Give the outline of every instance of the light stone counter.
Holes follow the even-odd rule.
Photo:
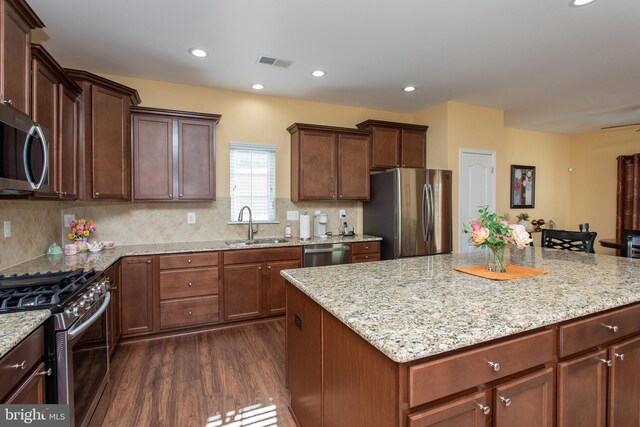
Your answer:
[[[12,313],[0,315],[0,358],[9,352],[9,351],[40,326],[51,314],[49,310],[37,310],[33,311],[28,311]]]
[[[550,271],[546,275],[510,281],[492,281],[453,270],[454,267],[471,266],[486,263],[483,254],[466,254],[442,255],[356,264],[288,270],[280,274],[354,331],[395,362],[403,363],[616,307],[640,301],[640,261],[619,257],[529,247],[522,251],[511,249],[511,263]]]

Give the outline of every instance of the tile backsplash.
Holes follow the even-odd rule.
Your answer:
[[[247,224],[228,224],[230,217],[230,197],[219,197],[215,202],[160,203],[104,202],[64,202],[62,208],[63,214],[74,214],[76,218],[89,218],[95,222],[98,230],[91,238],[97,240],[112,240],[119,244],[166,243],[174,242],[243,239],[247,237]],[[348,226],[357,228],[357,202],[341,203],[316,203],[304,202],[292,203],[289,199],[279,198],[276,202],[277,224],[260,224],[257,237],[283,237],[285,225],[290,224],[294,237],[299,237],[299,221],[288,221],[285,214],[289,210],[296,210],[301,214],[306,211],[312,216],[316,209],[328,214],[328,230],[337,233],[340,224],[339,215],[340,208],[346,210]],[[187,212],[196,213],[196,224],[187,224]],[[62,229],[65,235],[68,229]],[[245,219],[249,218],[245,212]]]

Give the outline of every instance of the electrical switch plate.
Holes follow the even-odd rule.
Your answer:
[[[11,237],[11,221],[4,221],[4,237],[6,238]]]
[[[190,224],[195,224],[196,222],[196,213],[194,212],[188,212],[187,215],[187,223]]]
[[[73,214],[67,214],[65,215],[64,216],[64,227],[70,227],[70,225],[71,221],[75,220],[75,215]]]
[[[299,220],[299,212],[297,211],[287,211],[287,220]]]
[[[342,209],[339,210],[340,219],[346,218],[346,210]]]

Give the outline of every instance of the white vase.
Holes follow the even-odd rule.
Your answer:
[[[529,231],[530,227],[530,222],[527,220],[520,220],[519,223],[520,225],[524,226],[526,231]]]

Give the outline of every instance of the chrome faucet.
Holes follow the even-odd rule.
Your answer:
[[[253,241],[254,237],[253,238],[254,234],[258,232],[258,230],[253,230],[252,216],[252,212],[250,207],[248,206],[243,206],[240,210],[238,218],[238,222],[243,221],[243,213],[245,209],[247,209],[249,213],[248,239],[249,241]]]

